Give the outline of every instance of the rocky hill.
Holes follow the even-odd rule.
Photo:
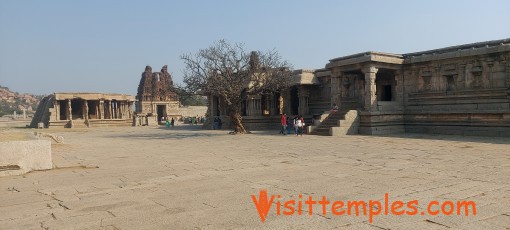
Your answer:
[[[0,86],[0,117],[6,115],[12,115],[15,110],[18,114],[22,114],[25,108],[28,115],[32,114],[35,112],[37,105],[43,96],[38,95],[34,95],[25,93],[21,94],[17,92],[10,91],[8,87]]]

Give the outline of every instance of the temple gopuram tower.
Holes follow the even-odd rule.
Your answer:
[[[161,122],[163,117],[179,117],[179,101],[178,96],[175,92],[171,75],[168,72],[167,65],[164,65],[160,72],[152,72],[152,68],[150,66],[146,66],[145,70],[142,75],[138,88],[136,107],[137,116],[144,116],[151,120],[154,119],[154,121]],[[152,123],[148,119],[146,123]]]

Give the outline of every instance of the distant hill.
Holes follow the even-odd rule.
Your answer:
[[[12,115],[15,110],[19,114],[23,114],[23,109],[27,109],[27,114],[34,114],[38,103],[45,96],[39,95],[34,95],[25,93],[21,94],[17,92],[10,91],[8,87],[2,86],[0,84],[0,117],[6,115]]]

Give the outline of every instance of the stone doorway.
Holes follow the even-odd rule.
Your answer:
[[[166,105],[157,105],[157,112],[158,118],[158,122],[162,121],[162,118],[167,116],[166,111]]]
[[[393,70],[388,69],[384,69],[380,68],[376,75],[376,90],[377,100],[380,101],[395,101],[395,85],[396,87],[395,78],[395,71]]]
[[[72,99],[71,102],[72,116],[72,120],[80,119],[84,119],[83,112],[83,100],[81,99]]]

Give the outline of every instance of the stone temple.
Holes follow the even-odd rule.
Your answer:
[[[497,40],[461,45],[420,52],[401,54],[394,54],[379,52],[365,52],[331,59],[322,69],[294,71],[295,84],[287,90],[279,94],[250,95],[243,104],[243,123],[247,129],[279,129],[279,115],[283,112],[289,116],[302,115],[311,126],[308,131],[312,134],[326,135],[359,134],[383,134],[408,132],[421,133],[471,135],[510,136],[510,39]],[[223,128],[229,128],[229,121],[223,101],[216,95],[209,95],[208,109],[209,121],[219,116],[224,122]],[[335,103],[340,108],[338,113],[329,113]]]
[[[178,96],[175,92],[172,78],[167,69],[167,65],[164,65],[160,72],[152,72],[152,68],[150,66],[146,66],[145,70],[142,74],[138,88],[136,108],[136,117],[145,119],[139,119],[135,124],[144,125],[154,123],[161,122],[163,118],[167,116],[172,117],[180,117],[179,110],[179,100]]]
[[[70,128],[77,127],[110,126],[129,126],[132,124],[133,116],[132,114],[134,101],[134,96],[122,94],[88,93],[54,93],[42,99],[38,106],[37,110],[31,122],[30,127],[37,128],[41,123],[45,128],[62,127]]]

